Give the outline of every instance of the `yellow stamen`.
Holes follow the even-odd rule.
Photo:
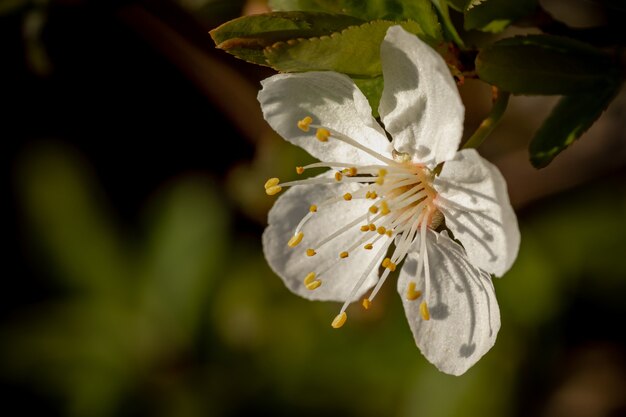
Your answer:
[[[372,199],[376,199],[377,197],[377,193],[375,192],[371,192],[370,197]]]
[[[362,232],[366,232],[369,231],[369,226],[367,225],[362,225],[360,228],[360,229]]]
[[[392,230],[388,230],[387,229],[386,234],[388,237],[392,237]]]
[[[330,135],[330,133],[327,129],[323,128],[318,128],[316,132],[316,137],[319,141],[323,142],[327,142]]]
[[[321,286],[322,282],[319,280],[315,280],[305,285],[308,290],[314,290],[320,286]]]
[[[317,212],[317,206],[315,205],[311,205],[309,209],[310,212]]]
[[[349,255],[349,253],[345,251],[339,254],[339,257],[343,259],[347,258]]]
[[[278,185],[280,181],[279,179],[274,177],[267,180],[264,186],[266,190],[271,187]]]
[[[288,242],[288,246],[293,248],[294,247],[298,245],[302,240],[304,235],[303,236],[303,232],[299,232],[299,233],[293,236]]]
[[[337,329],[343,326],[345,323],[347,319],[347,315],[344,311],[335,317],[331,324],[333,328]]]
[[[316,251],[313,249],[310,248],[306,250],[306,255],[310,257],[316,255]]]
[[[346,176],[352,177],[356,176],[358,171],[356,167],[350,167],[344,170],[348,172],[344,172]]]
[[[384,181],[384,178],[387,174],[387,170],[383,169],[379,169],[378,173],[378,177],[375,182],[379,185],[383,185]]]
[[[386,215],[390,213],[390,210],[387,202],[383,200],[381,203],[381,213],[382,215]]]
[[[276,185],[274,186],[273,186],[266,188],[266,194],[270,196],[272,196],[279,193],[281,190],[282,192],[282,187]]]
[[[395,271],[397,265],[395,263],[391,262],[390,258],[385,258],[382,263],[381,266],[382,266],[388,269],[392,272]]]
[[[372,224],[369,224],[369,230],[371,231],[375,231],[376,229],[376,227],[374,223],[370,223]]]
[[[381,226],[377,228],[377,232],[381,235],[385,234],[386,232],[386,228],[382,226]]]
[[[341,181],[341,180],[343,176],[341,173],[342,172],[336,172],[334,178],[335,176],[336,181]]]
[[[428,307],[426,301],[423,301],[420,305],[420,312],[423,319],[427,321],[430,319],[430,316]]]
[[[309,130],[309,126],[313,121],[313,120],[310,116],[306,116],[306,117],[299,121],[298,122],[297,124],[298,128],[305,132],[308,132]]]
[[[416,290],[416,286],[415,282],[410,282],[407,287],[407,291],[406,296],[407,300],[413,301],[420,297],[422,295],[422,291]]]
[[[369,298],[364,298],[362,301],[362,305],[365,310],[368,310],[370,308],[371,304],[371,302]]]
[[[349,193],[347,193],[343,195],[344,200],[349,201],[352,199],[352,195]]]
[[[370,207],[369,210],[372,214],[376,214],[378,211],[378,207],[374,205]]]
[[[370,198],[371,194],[370,190],[369,192],[368,190],[365,195],[366,200],[368,198]]]
[[[299,174],[299,175],[303,173],[304,172],[304,168],[300,166],[297,166],[296,169],[297,174]]]
[[[373,249],[373,245],[370,243],[369,243],[365,245],[364,248],[364,249],[369,250]]]
[[[311,273],[307,274],[303,281],[305,285],[307,285],[314,281],[315,281],[316,274],[313,272],[309,272]]]

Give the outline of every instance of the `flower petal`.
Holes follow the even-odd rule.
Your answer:
[[[356,283],[377,255],[379,259],[371,270],[360,288],[353,296],[351,301],[356,300],[377,281],[378,267],[385,254],[379,254],[380,250],[388,241],[386,236],[376,242],[371,250],[364,250],[364,243],[349,253],[348,258],[342,259],[338,255],[367,235],[360,230],[360,226],[367,223],[366,218],[358,222],[344,233],[320,247],[316,246],[318,242],[367,213],[372,200],[358,199],[345,201],[341,196],[347,192],[353,192],[359,188],[359,184],[351,183],[323,185],[304,185],[293,187],[280,196],[270,211],[268,217],[269,224],[263,235],[263,248],[266,259],[274,272],[281,277],[287,287],[293,292],[305,298],[313,300],[347,301]],[[301,219],[308,213],[312,204],[318,205],[318,209],[302,229],[304,236],[300,244],[292,248],[287,245]],[[315,272],[317,278],[323,282],[316,290],[308,290],[302,282],[309,272]],[[307,257],[306,252],[310,247],[316,251],[316,255]],[[335,202],[329,205],[322,205],[325,201],[340,196]],[[328,266],[332,266],[328,273],[322,273]]]
[[[315,132],[304,132],[297,127],[297,122],[310,115],[314,123],[336,131],[356,140],[361,144],[389,158],[391,146],[382,128],[373,117],[368,101],[350,78],[342,74],[331,72],[308,72],[294,74],[278,74],[262,81],[262,88],[258,96],[265,119],[275,131],[288,141],[305,149],[312,155],[322,161],[333,162],[343,162],[364,165],[381,162],[371,155],[343,142],[333,139],[323,143],[315,139]]]
[[[381,57],[384,82],[384,88],[379,107],[379,111],[386,130],[391,134],[393,147],[398,151],[412,155],[414,162],[426,163],[431,162],[437,163],[453,158],[461,139],[463,128],[464,108],[453,78],[445,62],[438,53],[417,37],[407,32],[399,26],[390,27],[381,46]]]
[[[459,151],[454,159],[446,162],[439,177],[435,179],[434,184],[439,195],[436,202],[446,218],[446,224],[463,245],[471,262],[485,271],[501,276],[510,268],[517,256],[520,242],[520,234],[515,213],[510,203],[505,180],[495,166],[483,158],[473,148]]]
[[[398,291],[401,297],[407,318],[417,345],[424,356],[441,371],[453,375],[461,375],[477,362],[494,344],[500,325],[500,314],[492,282],[489,275],[470,264],[461,246],[449,238],[446,233],[440,234],[430,231],[427,238],[428,258],[430,266],[430,294],[427,300],[422,297],[412,300],[407,299],[407,286],[413,281],[418,290],[424,288],[424,271],[416,278],[417,263],[419,255],[415,250],[407,256],[398,278]],[[424,320],[420,311],[421,301],[426,301],[429,308],[430,320]]]

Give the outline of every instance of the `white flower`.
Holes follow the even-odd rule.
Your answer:
[[[500,276],[508,270],[516,257],[520,239],[516,218],[509,201],[505,182],[498,170],[471,148],[457,152],[462,134],[464,109],[454,81],[445,63],[437,53],[415,36],[396,26],[389,29],[381,46],[384,86],[379,111],[384,129],[373,116],[367,100],[348,76],[332,72],[312,72],[276,75],[264,80],[258,97],[266,120],[286,140],[303,148],[322,162],[296,168],[298,173],[315,168],[332,168],[319,176],[281,184],[276,177],[266,183],[266,193],[273,195],[290,186],[269,212],[269,224],[263,235],[264,252],[269,264],[291,291],[308,299],[341,301],[345,304],[331,324],[336,328],[341,327],[347,319],[346,308],[371,290],[361,303],[367,309],[387,277],[404,260],[398,276],[398,288],[414,338],[425,357],[443,372],[461,375],[493,346],[500,326],[499,311],[490,274]]]

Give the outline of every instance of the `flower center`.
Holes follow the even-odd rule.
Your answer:
[[[348,318],[345,311],[374,269],[384,268],[369,296],[361,304],[367,309],[389,275],[405,257],[418,238],[421,246],[418,267],[418,275],[423,268],[428,276],[428,264],[425,241],[427,228],[435,229],[443,222],[443,216],[437,207],[437,193],[433,186],[434,173],[424,165],[411,162],[408,155],[394,152],[391,159],[365,147],[349,137],[321,126],[313,125],[310,116],[298,122],[298,127],[306,132],[315,127],[315,138],[320,141],[338,140],[355,147],[375,157],[381,163],[368,165],[356,165],[346,161],[324,161],[296,168],[297,174],[303,174],[305,170],[315,168],[331,168],[331,175],[327,174],[302,180],[280,183],[279,179],[273,178],[266,182],[265,187],[267,195],[276,195],[286,186],[344,184],[352,184],[349,192],[342,191],[324,201],[314,202],[307,213],[296,226],[293,236],[286,244],[293,248],[305,241],[308,248],[305,253],[308,257],[316,256],[328,244],[358,229],[358,233],[349,234],[358,237],[347,244],[344,249],[304,277],[303,283],[308,290],[315,290],[321,286],[324,278],[339,262],[349,262],[350,253],[373,250],[376,245],[377,252],[361,276],[355,283],[340,312],[331,325],[336,328],[341,327]],[[357,211],[353,220],[314,242],[307,240],[303,231],[307,223],[323,210],[343,210],[356,201],[371,201],[361,212]],[[417,300],[422,294],[412,282],[407,289],[407,299]],[[420,307],[424,319],[428,320],[429,316],[427,305],[423,301]],[[426,297],[428,293],[427,278],[424,291]]]

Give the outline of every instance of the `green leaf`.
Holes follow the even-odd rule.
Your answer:
[[[245,16],[230,21],[210,31],[212,37],[217,47],[247,61],[266,66],[266,59],[262,49],[280,41],[289,41],[295,39],[317,37],[331,34],[353,25],[362,24],[363,20],[350,16],[345,15],[311,12],[276,12],[264,14]]]
[[[331,70],[347,74],[353,77],[375,77],[383,73],[380,61],[380,45],[389,27],[400,23],[406,30],[417,35],[425,36],[416,22],[373,21],[357,26],[350,27],[338,33],[318,38],[300,39],[287,42],[279,42],[265,49],[265,55],[269,64],[274,68],[283,72],[289,72],[319,70]]]
[[[536,134],[530,144],[529,150],[531,163],[537,168],[542,168],[546,166],[561,152],[569,146],[594,124],[619,91],[620,84],[617,83],[609,87],[592,93],[568,96],[562,97]]]
[[[440,17],[443,23],[444,30],[446,33],[447,37],[456,43],[459,47],[464,48],[464,43],[457,31],[450,17],[448,7],[446,0],[431,0],[433,4],[437,10]]]
[[[387,20],[404,20],[408,19],[418,22],[425,36],[441,41],[441,31],[437,17],[430,0],[371,0],[367,1],[345,0],[270,0],[269,4],[272,10],[293,11],[311,11],[347,14],[367,21],[380,19]]]
[[[367,98],[371,108],[374,117],[379,117],[378,109],[382,92],[384,85],[383,78],[381,74],[380,76],[372,78],[353,78],[353,80],[357,86],[364,94]]]
[[[24,156],[19,166],[18,179],[20,186],[22,209],[26,220],[51,265],[68,286],[94,294],[116,294],[125,286],[133,285],[128,281],[132,274],[130,250],[124,243],[122,235],[110,218],[106,205],[102,203],[98,187],[93,183],[91,170],[79,155],[61,145],[46,143],[32,147]]]
[[[446,3],[452,8],[458,11],[464,11],[466,7],[469,0],[447,0]]]
[[[616,83],[618,71],[610,56],[586,44],[566,38],[546,35],[529,35],[503,39],[482,50],[476,58],[476,70],[480,79],[514,94],[543,95],[576,94],[604,89]]]
[[[466,30],[477,29],[488,32],[500,32],[512,23],[521,18],[529,15],[534,11],[537,6],[537,0],[472,0],[466,3],[465,12],[465,20],[464,25]]]
[[[147,308],[162,331],[168,332],[168,340],[187,343],[193,334],[208,292],[221,267],[228,238],[227,234],[228,216],[215,191],[215,187],[208,182],[197,178],[188,178],[179,181],[162,191],[150,208],[150,233],[148,237],[146,255],[142,270],[144,277],[143,297]]]

